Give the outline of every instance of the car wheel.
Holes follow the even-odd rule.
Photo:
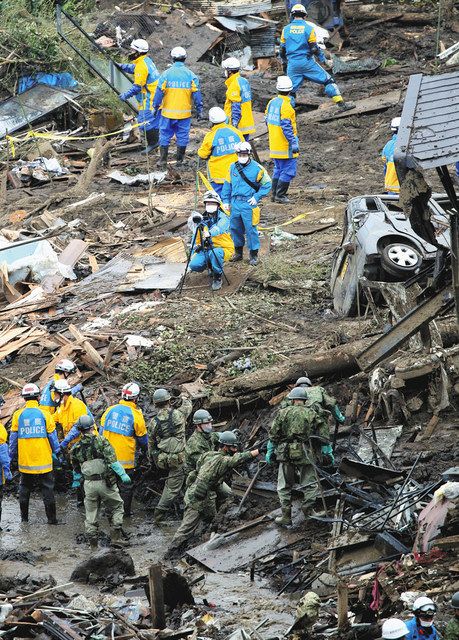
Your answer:
[[[393,276],[402,277],[407,277],[414,274],[420,267],[422,263],[422,258],[418,251],[411,246],[403,243],[395,243],[387,246],[383,249],[381,256],[381,264],[385,271]]]

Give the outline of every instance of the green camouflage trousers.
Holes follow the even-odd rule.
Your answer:
[[[114,529],[122,528],[124,511],[124,505],[117,486],[108,487],[104,480],[85,480],[84,484],[85,500],[84,498],[85,514],[85,530],[88,536],[93,537],[97,535],[101,513],[101,506],[105,507],[112,525]]]
[[[277,489],[279,500],[282,508],[287,508],[292,506],[292,490],[295,485],[299,485],[303,494],[303,498],[302,507],[313,507],[317,494],[317,483],[313,466],[305,464],[299,465],[295,465],[291,463],[283,462],[279,464]]]

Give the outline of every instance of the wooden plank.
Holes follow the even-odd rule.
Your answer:
[[[354,109],[342,112],[335,105],[331,105],[322,109],[311,112],[297,115],[297,123],[302,126],[316,122],[324,122],[357,115],[363,115],[367,113],[371,113],[384,110],[399,103],[401,98],[401,90],[395,90],[382,94],[356,101]]]
[[[85,252],[89,245],[85,242],[79,239],[73,239],[62,252],[59,257],[59,262],[64,265],[74,267]],[[59,274],[44,277],[41,284],[44,291],[47,292],[51,292],[56,289],[64,282],[65,278]]]
[[[161,565],[155,564],[150,566],[149,571],[149,593],[151,620],[153,628],[158,629],[164,629],[166,625],[165,618],[163,583]]]
[[[74,324],[70,324],[68,328],[73,337],[77,340],[78,344],[81,344],[89,359],[97,369],[103,369],[104,363],[103,359],[96,350],[79,330]]]

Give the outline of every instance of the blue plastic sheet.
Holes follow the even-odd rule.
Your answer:
[[[78,83],[70,73],[44,73],[40,72],[32,76],[24,76],[19,79],[18,88],[18,94],[21,94],[30,89],[38,84],[44,84],[46,85],[64,89],[72,89],[77,87]]]

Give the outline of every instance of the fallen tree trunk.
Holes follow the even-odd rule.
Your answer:
[[[289,362],[262,369],[227,382],[219,387],[218,392],[223,397],[249,394],[286,385],[294,381],[306,373],[313,379],[319,377],[330,375],[348,376],[358,372],[359,368],[354,358],[375,341],[374,337],[363,339],[322,352],[316,353],[306,352],[300,353],[292,357]]]

